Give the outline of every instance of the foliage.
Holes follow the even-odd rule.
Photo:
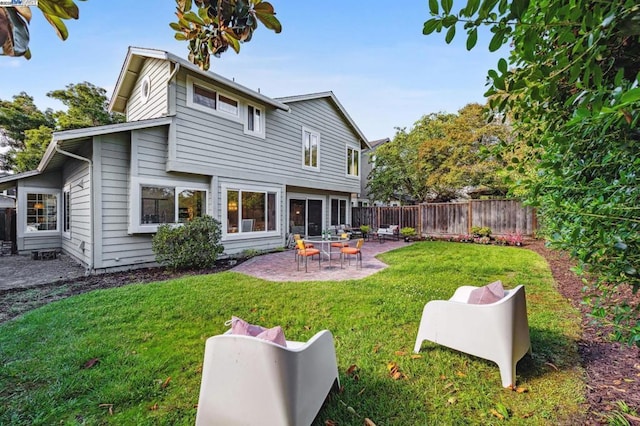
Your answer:
[[[409,227],[403,227],[402,229],[401,227],[400,234],[404,237],[411,237],[416,235],[416,231],[415,228]]]
[[[29,47],[30,38],[29,33],[29,26],[32,15],[31,8],[24,6],[15,6],[13,7],[0,7],[0,45],[2,49],[1,55],[14,56],[23,56],[28,59],[32,58]],[[68,35],[68,30],[63,20],[74,19],[79,19],[79,9],[73,0],[38,0],[37,4],[45,18],[54,28],[59,38],[66,41]]]
[[[439,113],[423,116],[408,133],[405,129],[398,129],[393,141],[379,146],[375,153],[375,165],[369,177],[369,191],[374,199],[388,201],[394,198],[401,198],[398,194],[406,194],[416,202],[445,202],[462,196],[469,187],[482,187],[496,193],[504,194],[507,190],[496,173],[506,165],[496,159],[480,155],[501,140],[506,140],[509,136],[509,126],[487,122],[483,115],[483,107],[477,104],[468,104],[456,114]]]
[[[0,156],[0,169],[21,172],[32,170],[37,166],[51,139],[51,133],[55,130],[65,130],[117,123],[125,121],[122,114],[108,112],[108,104],[105,89],[97,87],[88,82],[73,84],[68,84],[64,90],[56,90],[49,92],[47,96],[59,100],[67,107],[67,111],[40,111],[34,103],[32,97],[23,92],[13,97],[13,101],[0,100],[0,142],[11,149]]]
[[[470,0],[457,14],[452,12],[452,0],[429,0],[432,18],[425,22],[423,33],[428,34],[445,30],[447,43],[454,39],[457,24],[463,25],[467,33],[467,46],[470,50],[477,43],[479,26],[488,25],[493,35],[488,48],[494,52],[507,42],[511,47],[510,61],[499,59],[496,70],[489,70],[489,106],[514,119],[521,145],[526,144],[533,148],[533,155],[524,163],[514,156],[513,168],[523,172],[534,163],[538,173],[524,175],[521,184],[527,189],[529,201],[538,207],[544,219],[545,233],[555,247],[566,249],[583,265],[579,268],[597,278],[593,290],[602,296],[594,311],[600,316],[613,321],[615,337],[640,345],[640,306],[636,304],[620,312],[612,302],[627,283],[636,295],[640,287],[640,133],[638,126],[640,115],[640,6],[636,0],[605,1],[595,0],[577,0],[569,3],[559,0],[545,0],[534,2],[527,0]],[[508,152],[509,146],[503,146],[503,152]]]
[[[371,228],[369,225],[361,225],[360,227],[360,231],[365,234],[369,233]]]
[[[192,0],[177,0],[176,14],[178,21],[170,24],[171,28],[176,31],[175,39],[189,42],[189,60],[204,70],[208,70],[210,66],[210,54],[218,57],[230,47],[238,54],[240,50],[240,43],[249,42],[258,26],[258,22],[262,23],[265,27],[278,33],[282,30],[281,24],[275,16],[274,8],[270,3],[260,0],[195,0],[197,12],[192,11]]]
[[[475,226],[471,228],[471,230],[472,234],[477,237],[487,237],[491,235],[492,231],[490,227],[481,227]]]
[[[329,397],[314,424],[363,425],[366,416],[379,425],[513,425],[580,424],[585,392],[576,343],[580,336],[580,318],[571,304],[557,293],[546,261],[532,251],[502,247],[436,243],[414,243],[379,257],[390,267],[365,279],[340,281],[270,282],[234,272],[189,276],[179,279],[91,292],[47,305],[0,326],[0,423],[14,425],[83,423],[93,425],[194,425],[201,377],[205,339],[225,331],[224,322],[234,314],[252,323],[270,327],[281,325],[288,339],[305,342],[321,329],[329,329],[334,336],[342,391]],[[460,284],[481,285],[500,279],[509,288],[522,283],[535,303],[527,305],[534,354],[517,363],[518,386],[528,392],[505,391],[500,385],[500,372],[495,364],[426,342],[416,358],[412,350],[420,316],[426,301],[449,298]],[[393,361],[408,379],[394,381],[386,365]],[[500,405],[509,410],[510,418],[500,421],[490,411]],[[357,375],[347,373],[351,365],[357,365]],[[99,359],[89,368],[88,360]]]
[[[220,242],[221,236],[220,222],[209,216],[199,217],[180,225],[160,225],[152,241],[152,249],[158,262],[172,269],[205,268],[214,266],[219,254],[223,252],[224,248]]]

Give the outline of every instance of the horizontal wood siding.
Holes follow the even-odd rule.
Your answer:
[[[148,58],[145,62],[127,104],[127,121],[136,121],[146,119],[161,117],[167,115],[168,109],[168,89],[167,84],[170,73],[170,62],[163,60]],[[145,76],[149,76],[150,80],[150,95],[146,103],[142,103],[141,90],[142,82]]]
[[[177,101],[175,161],[212,169],[212,175],[217,167],[232,168],[236,179],[250,178],[257,173],[274,177],[275,181],[292,184],[301,180],[309,183],[305,186],[320,189],[330,189],[338,183],[344,186],[346,192],[358,193],[360,189],[360,179],[346,177],[346,149],[347,143],[356,148],[360,147],[360,142],[332,103],[326,98],[290,103],[290,113],[266,107],[266,139],[244,134],[244,123],[204,112],[187,106],[186,74],[182,72],[179,76],[176,92]],[[318,171],[304,169],[302,165],[302,126],[318,132],[320,136],[320,167]],[[245,104],[240,104],[244,115]]]
[[[108,135],[101,138],[100,149],[100,188],[101,194],[100,211],[95,213],[94,218],[101,220],[101,235],[96,235],[96,240],[101,246],[101,258],[96,260],[95,268],[117,268],[125,265],[130,266],[154,262],[155,258],[151,250],[151,235],[128,235],[129,208],[128,204],[130,152],[130,133],[118,133]]]
[[[65,165],[63,171],[63,187],[69,184],[70,194],[70,239],[62,236],[62,247],[64,251],[85,265],[90,265],[92,253],[91,238],[91,187],[90,168],[88,163],[83,161],[70,159]],[[90,151],[78,153],[84,157],[91,157]]]
[[[28,235],[23,240],[23,244],[21,248],[19,246],[19,251],[23,252],[27,252],[35,250],[57,249],[61,249],[61,240],[60,236],[48,236]]]

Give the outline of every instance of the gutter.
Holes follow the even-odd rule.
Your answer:
[[[93,214],[94,206],[93,174],[93,162],[89,159],[70,152],[62,150],[59,146],[60,141],[56,141],[53,145],[55,151],[63,155],[88,163],[89,167],[90,183],[89,181],[90,196],[91,200],[90,207],[90,238],[92,246],[91,247],[91,253],[89,265],[89,271],[93,271],[95,262],[94,261],[95,254],[94,223],[94,218]]]

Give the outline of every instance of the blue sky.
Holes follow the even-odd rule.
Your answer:
[[[372,140],[394,136],[396,127],[409,127],[424,114],[441,111],[454,112],[470,102],[483,102],[487,69],[495,68],[500,55],[487,51],[490,34],[481,35],[476,48],[469,53],[465,48],[465,34],[458,27],[458,37],[451,46],[445,43],[443,34],[422,36],[423,24],[429,17],[427,0],[382,1],[328,0],[310,2],[298,0],[271,0],[283,27],[282,33],[277,35],[262,27],[255,33],[252,41],[242,45],[240,54],[230,51],[212,61],[211,70],[270,97],[288,96],[332,90],[368,139]],[[32,59],[0,57],[0,99],[8,100],[23,90],[34,97],[38,107],[60,109],[63,105],[45,96],[48,91],[64,88],[67,84],[88,81],[107,90],[110,96],[129,46],[163,49],[183,57],[187,56],[187,44],[176,41],[168,24],[175,19],[175,2],[171,0],[89,0],[76,2],[80,9],[80,20],[67,22],[70,34],[66,41],[60,41],[37,9],[30,25]],[[453,8],[462,7],[462,1],[456,0]]]

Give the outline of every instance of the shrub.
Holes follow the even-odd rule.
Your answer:
[[[492,231],[490,227],[473,227],[472,226],[471,231],[474,237],[488,237],[491,235]]]
[[[414,228],[410,227],[405,227],[401,229],[400,232],[403,237],[411,237],[416,235],[416,232]]]
[[[516,232],[514,233],[508,233],[506,237],[507,241],[509,245],[520,246],[523,244],[524,238],[521,232]]]
[[[370,226],[368,225],[361,225],[360,227],[360,231],[365,234],[369,233],[370,229]]]
[[[213,267],[218,256],[225,249],[220,243],[221,235],[220,222],[209,216],[195,218],[195,219],[182,225],[160,225],[152,240],[152,249],[156,257],[157,262],[163,264],[172,269],[201,268]]]

